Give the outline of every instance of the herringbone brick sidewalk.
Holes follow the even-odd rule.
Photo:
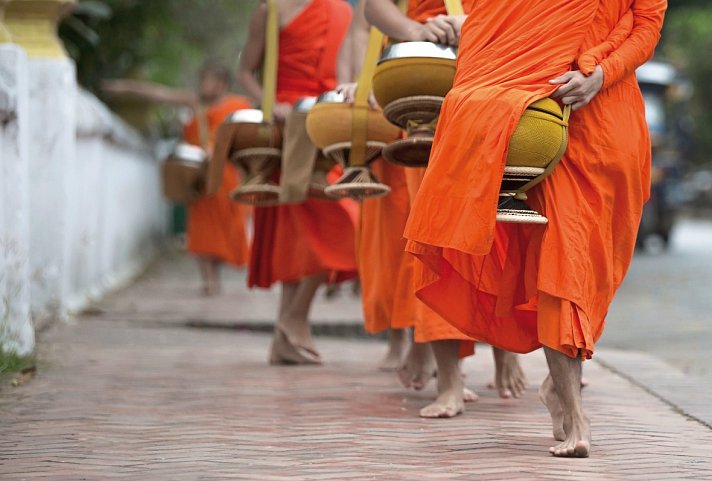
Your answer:
[[[491,359],[487,347],[466,364],[467,382],[481,394],[480,401],[469,406],[466,414],[452,420],[421,420],[416,412],[434,396],[434,385],[419,394],[400,388],[393,375],[374,369],[385,346],[376,342],[318,339],[327,363],[324,367],[268,367],[265,361],[269,337],[236,331],[144,327],[120,322],[86,322],[58,328],[44,336],[40,374],[31,383],[14,389],[3,386],[0,396],[0,480],[40,479],[63,480],[135,479],[140,480],[371,480],[601,480],[712,479],[712,429],[680,414],[655,397],[595,363],[587,363],[586,374],[592,384],[585,390],[585,402],[593,419],[593,457],[582,461],[550,458],[546,450],[553,444],[547,413],[537,400],[536,385],[545,375],[545,366],[540,352],[523,358],[532,386],[522,400],[501,400],[484,387],[491,376]]]

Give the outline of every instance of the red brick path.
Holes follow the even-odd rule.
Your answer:
[[[168,480],[369,480],[603,480],[712,479],[712,431],[595,363],[587,363],[586,374],[591,381],[584,398],[594,423],[593,457],[586,460],[551,459],[546,450],[553,444],[546,412],[537,400],[535,386],[545,374],[540,352],[523,359],[532,385],[523,400],[501,400],[484,387],[491,374],[490,350],[484,348],[466,366],[468,382],[482,397],[465,415],[453,420],[420,420],[416,412],[434,396],[432,384],[424,393],[406,392],[391,375],[374,370],[384,346],[376,342],[318,339],[328,364],[323,367],[276,368],[265,365],[268,337],[232,331],[142,327],[118,322],[84,321],[76,326],[59,328],[45,336],[39,374],[35,380],[19,388],[2,387],[0,394],[0,479],[101,480],[105,479]]]

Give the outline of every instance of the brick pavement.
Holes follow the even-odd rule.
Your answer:
[[[320,338],[318,343],[328,363],[322,367],[268,367],[265,362],[269,339],[265,335],[237,331],[193,329],[85,319],[73,326],[59,326],[43,336],[40,371],[34,381],[15,389],[3,385],[0,394],[0,480],[40,479],[63,480],[133,479],[140,480],[421,480],[645,480],[712,479],[712,431],[598,363],[586,363],[586,374],[592,382],[585,392],[585,401],[593,420],[593,457],[585,460],[562,460],[549,457],[546,450],[552,443],[547,414],[536,398],[535,384],[544,377],[545,367],[541,352],[526,356],[523,364],[533,384],[522,400],[501,400],[484,387],[493,369],[488,348],[478,348],[479,355],[466,363],[467,383],[482,395],[479,402],[469,406],[466,414],[454,420],[421,420],[416,412],[434,396],[433,385],[420,394],[403,390],[391,375],[374,369],[384,347],[378,342]]]

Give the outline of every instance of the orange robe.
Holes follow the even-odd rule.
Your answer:
[[[470,338],[455,328],[415,297],[413,290],[415,259],[404,252],[403,230],[410,211],[410,207],[421,182],[424,169],[403,168],[379,159],[373,166],[374,172],[380,180],[390,186],[392,191],[389,196],[365,201],[362,206],[362,220],[359,250],[359,269],[362,285],[362,298],[366,331],[374,334],[389,328],[396,329],[415,327],[415,342],[426,342],[456,339],[465,341],[461,350],[462,354],[472,354],[474,345]],[[434,16],[447,13],[443,0],[410,0],[407,13],[408,18],[423,22]],[[470,10],[474,0],[465,0],[463,4],[466,12]]]
[[[358,264],[362,290],[362,302],[366,332],[376,333],[389,329],[401,329],[413,326],[415,314],[414,307],[417,300],[413,294],[411,269],[407,263],[408,257],[404,252],[405,244],[403,233],[410,208],[410,200],[406,183],[405,168],[388,162],[382,158],[375,161],[371,167],[377,178],[392,189],[388,196],[364,200],[361,207],[361,218],[358,247]]]
[[[614,0],[603,2],[584,0],[531,1],[477,4],[463,30],[455,85],[443,107],[430,164],[406,230],[408,249],[419,257],[417,295],[463,332],[509,351],[526,353],[544,345],[574,357],[579,355],[590,358],[602,332],[608,307],[630,264],[642,208],[649,191],[650,148],[642,98],[633,71],[651,56],[658,39],[666,4],[663,0]],[[547,81],[567,71],[582,51],[588,58],[600,56],[598,49],[632,8],[635,19],[631,34],[600,63],[605,73],[605,86],[589,105],[571,115],[569,149],[550,177],[529,192],[529,204],[550,219],[547,227],[495,223],[498,190],[505,162],[508,141],[526,105],[554,91]]]
[[[236,187],[240,179],[233,165],[226,165],[220,190],[216,194],[201,197],[189,205],[187,232],[187,251],[199,256],[215,258],[236,266],[246,265],[249,258],[249,251],[245,228],[245,209],[229,199],[229,192]],[[209,135],[209,148],[213,143],[215,133],[218,127],[231,112],[240,109],[251,108],[250,102],[245,98],[237,96],[228,96],[217,104],[209,107],[205,113]],[[184,127],[184,137],[187,142],[196,145],[201,145],[198,120],[194,118]]]
[[[356,206],[353,201],[337,202],[309,199],[302,203],[255,209],[255,234],[248,282],[249,286],[266,288],[277,282],[290,282],[320,274],[331,274],[334,281],[356,276],[355,242]],[[277,101],[292,103],[305,96],[315,96],[336,87],[336,64],[339,48],[348,30],[351,17],[351,7],[342,0],[314,0],[280,32],[277,90]]]

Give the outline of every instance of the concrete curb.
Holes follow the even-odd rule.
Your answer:
[[[664,402],[680,413],[712,430],[712,384],[707,380],[688,375],[655,356],[643,352],[608,349],[601,349],[594,358],[595,362],[619,376],[623,378]]]

